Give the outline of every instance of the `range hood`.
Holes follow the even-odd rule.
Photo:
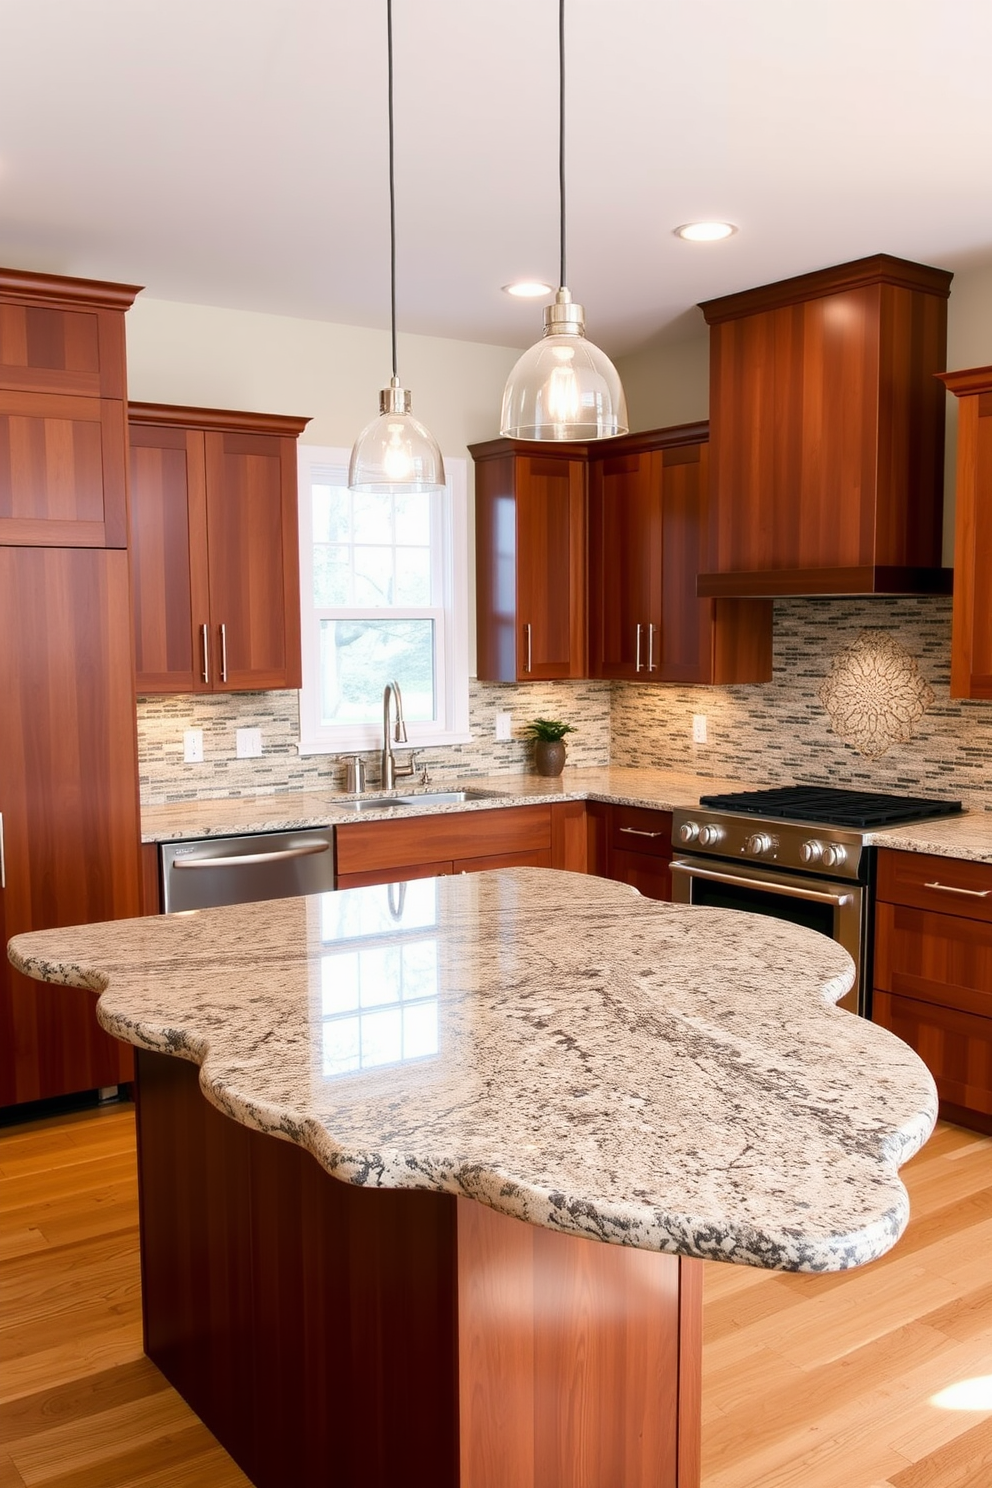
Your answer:
[[[945,394],[936,375],[945,368],[949,272],[882,254],[706,302],[701,307],[711,330],[710,417],[711,521],[708,566],[697,578],[700,597],[949,593],[953,571],[941,567]]]

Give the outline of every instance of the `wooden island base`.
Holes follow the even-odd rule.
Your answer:
[[[573,1488],[699,1488],[701,1263],[543,1230],[450,1195],[355,1187],[333,1179],[302,1148],[243,1127],[214,1109],[199,1092],[197,1067],[184,1060],[136,1050],[143,1308],[146,1352],[259,1488]]]

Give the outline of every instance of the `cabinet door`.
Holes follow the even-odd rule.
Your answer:
[[[952,647],[950,696],[957,698],[992,700],[992,458],[992,368],[980,368],[945,375],[944,382],[959,398]]]
[[[517,592],[517,672],[520,680],[583,677],[586,673],[586,561],[585,460],[519,455],[516,460]]]
[[[298,687],[302,685],[301,662],[296,456],[295,440],[271,435],[218,431],[204,433],[207,500],[207,537],[213,653],[211,668],[215,691]]]
[[[130,425],[132,595],[138,692],[166,693],[210,690],[211,681],[206,508],[203,433],[176,427]]]
[[[0,543],[32,546],[127,547],[124,404],[119,400],[59,393],[28,392],[0,387]]]
[[[642,451],[603,457],[590,464],[589,510],[590,670],[593,676],[616,679],[654,680],[662,652],[661,617],[662,525],[661,464],[658,452]],[[694,572],[684,581],[693,583],[692,603],[695,607]]]
[[[137,769],[126,552],[77,549],[0,547],[0,635],[17,639],[0,650],[0,811],[3,815],[6,881],[2,894],[6,936],[37,929],[137,915],[141,912]],[[0,961],[0,1105],[113,1084],[129,1077],[131,1050],[103,1033],[95,1022],[93,993],[45,986],[20,976],[3,957]]]
[[[0,271],[0,432],[0,543],[36,546],[126,547],[127,535],[124,454],[124,310],[134,294],[119,287]],[[73,305],[56,301],[90,296],[105,303]]]

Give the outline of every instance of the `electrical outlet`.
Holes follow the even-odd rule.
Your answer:
[[[497,712],[495,716],[495,739],[498,741],[507,741],[511,739],[511,733],[512,715],[507,712]]]
[[[252,758],[261,756],[262,750],[261,730],[257,728],[245,728],[236,730],[236,758]]]
[[[706,743],[708,738],[707,731],[707,716],[702,714],[694,714],[692,721],[692,738],[694,743]]]
[[[184,731],[184,762],[191,763],[203,762],[204,757],[203,748],[203,730],[198,728],[191,728]]]

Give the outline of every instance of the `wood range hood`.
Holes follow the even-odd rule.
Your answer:
[[[710,407],[710,548],[707,568],[697,579],[701,598],[950,593],[952,570],[941,567],[945,393],[936,375],[945,370],[947,306],[951,273],[882,254],[702,303],[711,336]]]

